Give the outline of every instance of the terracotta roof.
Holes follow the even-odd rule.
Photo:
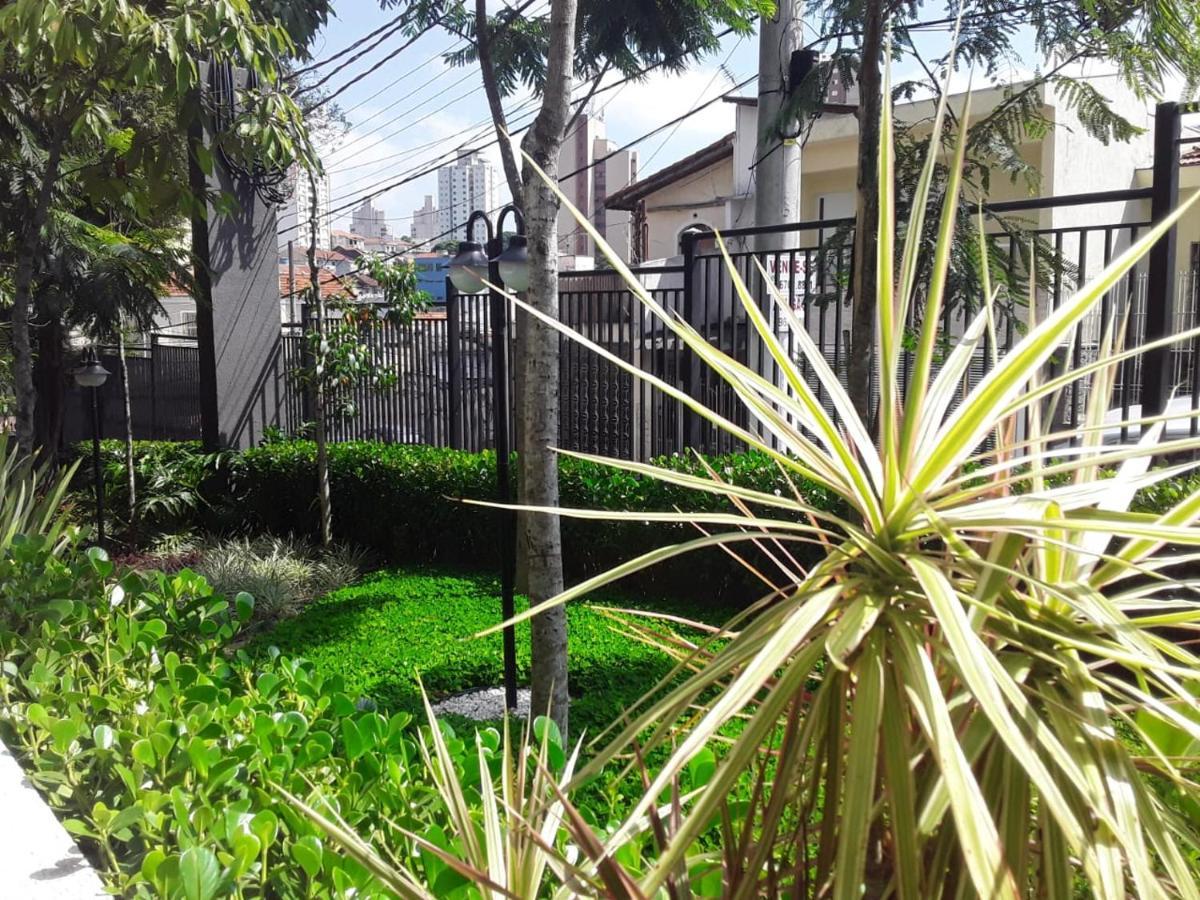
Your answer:
[[[1180,164],[1186,166],[1195,166],[1200,165],[1200,146],[1194,146],[1183,154],[1180,160]]]
[[[319,281],[323,298],[330,298],[340,296],[356,296],[349,279],[340,279],[332,272],[321,270],[319,274]],[[297,269],[295,283],[295,293],[311,290],[311,279],[308,271]],[[282,267],[279,276],[279,288],[281,297],[293,296],[293,291],[286,267]]]
[[[720,139],[641,180],[632,183],[605,198],[604,203],[606,209],[633,210],[642,199],[687,176],[699,172],[732,155],[735,133],[731,132]]]
[[[160,286],[160,296],[165,297],[191,297],[191,292],[186,288],[173,279],[169,279],[167,282]]]

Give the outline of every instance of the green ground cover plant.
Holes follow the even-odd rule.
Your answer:
[[[19,757],[32,780],[101,871],[112,890],[122,896],[211,900],[218,897],[392,897],[365,865],[327,848],[325,833],[286,798],[307,799],[361,833],[404,827],[427,842],[399,856],[435,897],[477,896],[462,876],[438,858],[450,842],[451,822],[421,747],[431,736],[419,732],[410,713],[364,709],[357,691],[311,664],[269,653],[253,663],[244,655],[230,659],[224,650],[254,609],[250,595],[220,598],[202,578],[187,570],[174,575],[118,570],[103,552],[38,534],[15,537],[0,555],[0,735]],[[502,737],[494,727],[460,735],[443,723],[438,741],[465,788],[465,803],[478,810],[480,785],[501,765]],[[562,771],[566,759],[555,737],[549,734],[548,772]]]
[[[433,700],[471,688],[496,686],[503,681],[501,636],[474,637],[499,622],[499,587],[494,578],[425,569],[401,569],[370,574],[360,582],[320,598],[295,617],[256,637],[247,650],[255,661],[277,651],[291,658],[304,658],[326,677],[339,677],[347,692],[388,711],[422,712],[419,678]],[[616,619],[601,610],[612,607],[685,614],[684,604],[614,598],[592,600],[569,608],[572,717],[579,730],[593,737],[611,724],[653,684],[672,670],[669,656],[631,636],[628,620]],[[522,624],[517,635],[519,677],[527,682],[529,663],[529,625]],[[713,610],[709,616],[718,621],[729,611]],[[528,608],[524,598],[518,597],[518,609]]]

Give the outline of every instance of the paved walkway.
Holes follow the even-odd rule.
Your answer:
[[[0,898],[7,900],[90,900],[106,896],[99,877],[25,775],[5,745],[0,741]]]

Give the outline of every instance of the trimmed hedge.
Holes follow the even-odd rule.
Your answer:
[[[494,498],[494,454],[370,442],[347,442],[329,447],[335,537],[370,550],[383,564],[434,564],[491,570],[496,560],[495,518],[491,510],[461,502]],[[315,445],[307,441],[287,441],[230,454],[202,485],[207,504],[203,526],[218,530],[250,529],[313,537],[317,533]],[[622,511],[729,510],[725,499],[565,456],[560,461],[561,504],[568,507]],[[569,581],[592,575],[658,547],[698,536],[693,526],[563,518],[564,561]],[[671,560],[628,580],[629,586],[652,594],[678,596],[694,603],[741,602],[762,595],[762,585],[719,549],[709,549]],[[708,460],[724,479],[768,492],[792,490],[774,463],[763,453],[741,453]],[[1200,487],[1200,474],[1189,474],[1139,492],[1133,509],[1159,513]],[[138,455],[152,455],[166,466],[174,455],[185,472],[197,453],[195,445],[140,441]],[[818,485],[800,480],[795,486],[815,507],[840,512],[840,501]],[[693,457],[676,455],[657,462],[681,471],[704,474],[703,465]],[[748,543],[738,549],[754,562],[763,561]],[[800,563],[812,562],[818,549],[797,552]],[[119,458],[120,442],[106,442],[105,452]]]
[[[330,463],[335,533],[338,539],[369,548],[389,563],[463,565],[473,568],[492,568],[497,553],[495,513],[460,500],[490,500],[495,497],[494,453],[471,453],[419,446],[352,442],[330,446]],[[232,465],[233,493],[259,528],[315,534],[315,446],[309,442],[286,442],[244,451]],[[617,511],[728,510],[728,503],[720,496],[693,491],[566,456],[560,460],[560,492],[562,506]],[[700,536],[692,525],[562,518],[565,569],[569,581],[593,575],[663,545]],[[705,605],[726,600],[758,598],[764,588],[724,552],[713,548],[663,563],[630,580],[640,591],[681,596]],[[774,463],[763,454],[744,454],[711,460],[724,478],[768,492],[791,490]],[[796,485],[815,505],[833,509],[838,501],[815,484]],[[659,461],[679,470],[703,474],[703,466],[694,459],[678,456]],[[762,563],[748,543],[738,551]]]

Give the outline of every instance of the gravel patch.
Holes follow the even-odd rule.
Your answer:
[[[437,715],[452,714],[480,721],[490,721],[502,719],[505,713],[504,692],[503,687],[490,687],[488,688],[476,689],[452,696],[433,704],[433,710]],[[530,708],[530,688],[518,688],[516,716],[523,718],[528,716]]]

